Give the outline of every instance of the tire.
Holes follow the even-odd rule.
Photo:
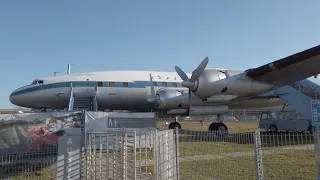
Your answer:
[[[228,136],[225,136],[228,134],[228,130],[227,126],[223,123],[213,123],[209,126],[208,130],[212,132],[213,130],[213,134],[218,137],[218,139],[224,138]]]
[[[180,123],[176,122],[173,122],[169,124],[169,129],[175,129],[175,127],[178,127],[178,129],[181,129],[181,127]]]
[[[274,133],[278,132],[278,130],[276,126],[275,125],[271,125],[269,129],[270,131],[268,132]]]

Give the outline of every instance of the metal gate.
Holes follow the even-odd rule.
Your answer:
[[[153,130],[141,129],[135,131],[121,130],[111,130],[111,129],[105,132],[90,132],[86,133],[85,173],[85,179],[90,180],[102,179],[123,180],[140,180],[169,179],[175,179],[179,173],[178,153],[175,131],[171,130],[160,132],[154,129]]]
[[[90,132],[86,134],[86,152],[85,163],[86,161],[85,179],[91,180],[102,179],[121,179],[125,180],[130,179],[136,179],[136,132],[120,131],[115,131],[111,130],[107,132]]]

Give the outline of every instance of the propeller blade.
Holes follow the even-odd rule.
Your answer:
[[[191,103],[191,89],[189,89],[189,100],[188,113],[188,117],[190,113]]]
[[[209,61],[208,57],[206,57],[199,65],[194,71],[192,74],[191,78],[190,79],[191,82],[194,82],[197,78],[198,80],[198,78],[202,73],[206,67]]]
[[[178,66],[175,66],[175,70],[179,76],[180,76],[182,80],[187,81],[185,80],[189,80],[188,76],[185,74],[185,72],[181,70]]]
[[[155,97],[155,91],[153,82],[152,77],[150,72],[149,77],[150,75],[151,89],[151,96],[154,97]]]
[[[157,99],[156,98],[155,90],[152,78],[151,73],[149,73],[150,79],[151,86],[150,84],[151,92],[151,97],[149,98],[148,99],[149,102],[156,102]]]

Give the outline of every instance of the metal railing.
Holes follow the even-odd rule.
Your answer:
[[[0,125],[0,179],[63,179],[67,176],[71,179],[104,179],[108,178],[115,179],[178,179],[182,180],[203,179],[245,180],[256,179],[316,179],[319,165],[316,160],[317,151],[315,145],[317,141],[314,137],[319,136],[319,128],[315,129],[314,134],[306,133],[272,133],[256,131],[255,132],[229,133],[222,134],[218,132],[208,131],[179,130],[177,129],[161,131],[154,129],[137,128],[134,130],[109,128],[108,130],[100,132],[91,131],[85,133],[85,126],[90,124],[84,124],[86,111],[77,113],[68,112],[64,115],[59,114],[60,120],[65,122],[65,126],[72,120],[81,124],[70,124],[70,128],[61,134],[55,133],[45,136],[47,118],[51,119],[53,115],[49,113],[35,113],[31,116],[26,117],[25,121],[17,120],[8,122]],[[81,132],[73,135],[74,131]]]
[[[98,88],[96,85],[94,94],[93,99],[93,111],[98,111],[97,95],[97,92]]]
[[[74,101],[74,90],[72,84],[71,85],[70,97],[69,102],[68,111],[73,111]]]

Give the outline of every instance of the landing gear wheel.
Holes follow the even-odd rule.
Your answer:
[[[226,125],[223,123],[212,123],[209,127],[209,131],[216,131],[216,133],[220,135],[224,135],[228,133],[228,129]]]
[[[175,127],[179,127],[177,128],[181,129],[181,127],[180,123],[176,122],[173,122],[169,124],[169,129],[175,129]]]
[[[274,133],[278,132],[278,130],[276,126],[275,125],[271,125],[269,129],[269,132]]]

